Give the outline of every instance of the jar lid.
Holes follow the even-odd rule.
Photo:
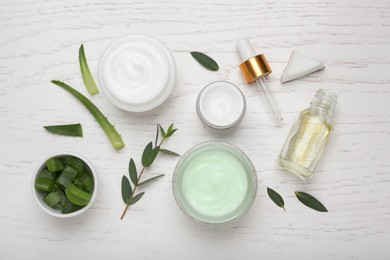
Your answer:
[[[158,40],[152,37],[145,35],[130,35],[119,39],[112,43],[106,50],[100,59],[98,71],[98,79],[103,92],[114,105],[124,110],[134,112],[141,112],[150,110],[160,105],[167,99],[173,88],[176,78],[176,68],[173,56],[166,46]]]
[[[246,108],[246,103],[245,98],[241,90],[237,86],[230,82],[226,81],[215,81],[205,86],[198,95],[196,106],[198,115],[201,121],[207,126],[213,129],[229,129],[238,125],[241,121],[245,114]]]

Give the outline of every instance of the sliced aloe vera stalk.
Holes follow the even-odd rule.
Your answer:
[[[84,206],[88,204],[91,199],[92,195],[78,188],[77,187],[77,186],[71,183],[72,184],[69,184],[65,190],[65,192],[67,199],[77,206]]]
[[[86,59],[83,45],[81,45],[79,51],[79,58],[80,68],[83,80],[85,85],[87,89],[91,96],[92,95],[97,94],[99,91],[94,80],[92,76],[87,62]]]

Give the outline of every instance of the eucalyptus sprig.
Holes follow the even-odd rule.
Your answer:
[[[163,153],[176,156],[180,156],[180,155],[172,151],[165,149],[160,148],[164,141],[173,135],[178,129],[174,129],[173,122],[166,131],[161,125],[157,124],[157,130],[155,142],[154,147],[152,142],[148,143],[145,148],[142,155],[141,162],[143,166],[141,170],[138,174],[134,161],[131,157],[129,164],[129,175],[131,182],[131,184],[127,176],[123,175],[121,185],[122,194],[122,198],[126,206],[120,218],[122,221],[129,207],[139,201],[143,196],[145,192],[136,193],[137,188],[146,184],[165,175],[161,174],[148,179],[141,182],[141,178],[146,168],[150,166],[154,161],[159,153]],[[162,137],[161,141],[158,143],[160,132]]]

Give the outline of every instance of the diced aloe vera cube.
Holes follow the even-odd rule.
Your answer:
[[[50,158],[50,159],[46,161],[46,166],[49,171],[53,173],[59,172],[65,169],[65,165],[62,159],[58,158]]]
[[[73,184],[77,185],[75,186],[84,191],[85,191],[89,192],[88,191],[85,184],[79,179],[77,177],[75,180],[74,178]]]
[[[78,179],[85,185],[86,191],[90,192],[93,188],[94,182],[93,184],[93,180],[91,174],[85,171],[80,175],[79,174]]]
[[[88,204],[91,199],[92,195],[78,188],[73,184],[69,184],[65,190],[66,197],[74,204],[80,206],[84,206]]]
[[[43,198],[43,200],[48,206],[53,207],[57,205],[60,201],[61,199],[60,194],[59,196],[58,192],[51,192]]]
[[[35,187],[36,189],[44,191],[49,192],[51,191],[55,183],[56,179],[55,175],[46,169],[43,169],[37,178],[35,182]]]
[[[68,156],[65,160],[66,165],[70,166],[77,170],[78,174],[82,174],[84,169],[84,163],[81,159],[71,156],[69,158]]]
[[[60,186],[56,183],[55,183],[52,189],[52,191],[61,191],[62,190]]]
[[[62,207],[64,206],[66,199],[67,201],[65,193],[61,190],[58,190],[57,193],[58,193],[60,197],[60,201],[58,205]]]
[[[62,206],[62,211],[61,209],[62,214],[66,214],[74,212],[82,208],[82,207],[76,205],[72,203],[72,202],[65,198],[64,204]]]
[[[65,188],[70,184],[71,184],[74,179],[77,175],[78,174],[76,170],[73,167],[69,166],[65,166],[67,167],[63,170],[58,178],[56,183],[63,188]]]

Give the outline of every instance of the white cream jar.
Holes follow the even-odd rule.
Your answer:
[[[246,100],[241,90],[237,86],[230,82],[226,81],[216,81],[209,84],[202,89],[198,96],[196,106],[197,114],[204,125],[211,129],[216,130],[219,132],[226,132],[235,128],[240,123],[244,116],[246,111]]]
[[[119,39],[112,43],[105,51],[100,60],[98,70],[98,77],[101,89],[110,101],[117,107],[130,112],[138,112],[149,111],[163,103],[167,99],[175,84],[176,76],[176,68],[174,59],[171,53],[163,43],[152,37],[145,35],[130,35]]]

